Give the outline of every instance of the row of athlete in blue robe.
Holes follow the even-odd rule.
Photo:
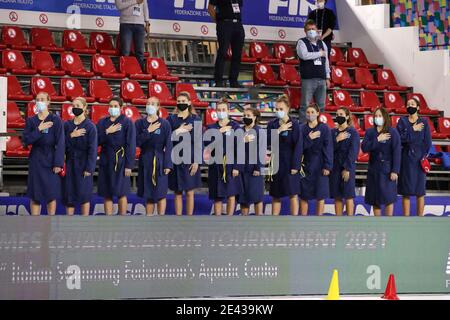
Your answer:
[[[173,165],[171,158],[172,145],[171,133],[183,124],[194,124],[202,119],[191,113],[185,120],[173,114],[166,120],[157,117],[160,127],[152,133],[148,129],[152,124],[145,118],[138,120],[135,124],[124,115],[118,115],[113,122],[109,116],[104,118],[95,126],[88,118],[76,126],[73,120],[63,123],[57,115],[49,114],[45,120],[53,122],[53,126],[41,132],[38,128],[41,121],[37,115],[28,119],[24,133],[24,143],[31,146],[27,195],[35,202],[48,202],[60,198],[62,189],[63,201],[66,205],[81,204],[90,200],[93,189],[93,177],[97,155],[97,145],[101,147],[99,166],[98,195],[109,198],[126,196],[131,190],[130,178],[123,174],[126,168],[134,168],[136,146],[140,148],[138,179],[138,195],[147,201],[154,203],[166,197],[168,188],[178,192],[196,189],[201,186],[200,170],[193,177],[189,172],[189,164]],[[355,197],[355,179],[356,161],[360,147],[358,132],[352,127],[345,128],[348,138],[338,142],[336,138],[341,133],[339,129],[329,129],[327,125],[319,122],[312,128],[309,123],[301,125],[290,116],[291,128],[279,134],[279,169],[277,173],[268,177],[270,184],[269,194],[276,199],[299,194],[302,200],[324,199],[328,198],[351,199]],[[391,173],[400,174],[398,190],[401,195],[416,196],[425,196],[425,175],[420,167],[420,161],[426,153],[431,142],[427,120],[419,118],[418,123],[423,123],[424,131],[414,131],[407,117],[401,117],[397,129],[388,128],[389,139],[379,142],[377,127],[367,130],[361,149],[370,154],[365,202],[375,206],[392,204],[397,198],[397,181],[391,179]],[[238,196],[240,204],[250,204],[262,202],[264,191],[264,179],[262,175],[255,176],[253,172],[262,170],[263,163],[248,164],[249,143],[246,143],[246,164],[209,164],[208,169],[209,198],[216,201]],[[64,182],[51,168],[63,166],[65,161],[66,167]],[[268,123],[268,130],[280,128],[280,119],[274,119]],[[86,130],[86,134],[72,139],[71,133],[77,128]],[[227,124],[233,130],[240,130],[241,126],[231,118]],[[122,129],[111,134],[105,134],[108,128],[120,124]],[[345,169],[351,175],[347,181],[342,180],[342,173]],[[208,129],[221,129],[218,122],[209,126]],[[260,127],[255,124],[254,129],[258,139]],[[320,136],[310,139],[313,132],[320,132]],[[224,154],[228,154],[224,138]],[[328,170],[330,174],[325,176],[322,170]],[[240,175],[233,175],[233,170],[237,170]],[[170,174],[166,174],[165,169],[171,169]],[[192,143],[200,137],[192,137]]]

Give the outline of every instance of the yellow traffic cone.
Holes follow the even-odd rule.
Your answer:
[[[339,300],[340,296],[339,292],[339,288],[338,271],[335,269],[334,268],[331,282],[329,287],[328,294],[326,300]]]

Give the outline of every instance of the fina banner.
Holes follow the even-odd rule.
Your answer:
[[[0,0],[0,13],[2,18],[0,23],[78,29],[100,29],[108,31],[118,31],[119,27],[118,17],[119,13],[116,8],[114,0]],[[316,8],[314,0],[244,0],[243,17],[247,39],[281,41],[296,41],[301,35],[308,13]],[[216,37],[215,26],[207,12],[209,0],[147,0],[149,8],[153,34],[189,36]],[[326,6],[336,13],[336,0],[329,0]]]

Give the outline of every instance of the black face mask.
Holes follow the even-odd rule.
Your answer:
[[[177,109],[180,111],[184,111],[189,108],[189,105],[184,103],[181,103],[177,104]]]
[[[347,120],[346,117],[342,116],[337,116],[335,119],[338,124],[340,125],[344,124]]]
[[[243,120],[244,124],[248,126],[252,124],[253,123],[253,119],[251,118],[244,117]]]
[[[407,107],[407,110],[408,114],[413,115],[418,111],[418,109],[414,107]]]
[[[82,108],[75,107],[73,108],[72,109],[72,113],[77,117],[81,115],[84,111]]]

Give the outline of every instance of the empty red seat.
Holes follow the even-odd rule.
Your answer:
[[[90,35],[90,48],[97,50],[97,52],[102,54],[109,55],[116,55],[117,53],[116,49],[114,47],[113,42],[111,37],[108,33],[104,32],[91,32]]]
[[[26,114],[27,118],[29,118],[34,116],[39,113],[38,112],[36,106],[35,101],[30,101],[27,106]]]
[[[364,153],[361,148],[360,146],[359,154],[358,155],[357,162],[368,163],[369,161],[370,154],[368,153]]]
[[[66,100],[66,97],[58,94],[49,78],[45,77],[35,77],[31,78],[31,91],[34,96],[41,92],[45,92],[48,93],[52,101],[60,102]]]
[[[97,50],[89,48],[86,42],[85,38],[81,32],[77,30],[65,30],[63,34],[63,45],[65,49],[75,51],[73,52],[88,54],[94,54]]]
[[[31,67],[37,70],[38,73],[45,76],[64,76],[66,72],[63,70],[56,68],[53,60],[49,52],[45,51],[33,51],[31,57]]]
[[[29,45],[27,41],[21,28],[16,26],[4,26],[2,30],[2,43],[8,47],[9,47],[15,50],[35,50],[36,48],[35,46],[31,45]]]
[[[212,108],[208,108],[205,113],[204,122],[205,127],[206,127],[217,122],[218,120],[217,112],[216,110]]]
[[[272,64],[277,64],[281,63],[281,59],[277,58],[274,58],[270,52],[269,49],[264,43],[260,42],[254,42],[250,44],[250,56],[257,59],[259,61],[263,63]]]
[[[245,46],[242,50],[241,59],[241,63],[256,63],[257,61],[257,59],[252,57],[249,57],[246,51]],[[231,46],[227,51],[226,59],[230,60],[232,56],[232,53]]]
[[[197,108],[206,108],[209,106],[208,102],[201,101],[198,97],[196,92],[192,84],[188,83],[177,83],[176,86],[176,96],[178,96],[180,92],[181,92],[185,91],[189,93],[193,106]]]
[[[285,86],[286,82],[282,80],[277,80],[273,71],[270,65],[261,63],[257,63],[254,67],[253,80],[255,84],[263,84],[269,86]]]
[[[2,66],[10,72],[14,74],[25,75],[32,75],[36,74],[36,70],[29,67],[26,62],[21,52],[17,50],[3,50],[2,53]]]
[[[333,102],[336,107],[335,111],[336,110],[340,107],[345,107],[349,109],[351,111],[358,111],[359,107],[356,105],[348,92],[343,90],[334,90],[333,93]]]
[[[301,104],[301,90],[300,90],[297,88],[288,88],[285,90],[285,94],[289,97],[290,105],[292,109],[299,109]]]
[[[363,88],[361,84],[354,83],[349,74],[347,69],[343,67],[335,66],[332,67],[331,76],[331,80],[333,84],[346,89],[358,89]]]
[[[72,120],[75,116],[72,111],[73,108],[72,104],[63,103],[61,110],[61,116],[62,120],[67,121]]]
[[[364,128],[366,132],[368,129],[373,127],[374,123],[373,115],[371,114],[368,114],[364,115]]]
[[[334,65],[345,67],[354,67],[356,64],[352,62],[347,62],[344,55],[339,47],[332,47],[330,51],[330,62],[333,66]]]
[[[70,100],[72,100],[78,97],[82,97],[85,98],[86,102],[91,103],[95,101],[95,98],[91,97],[87,97],[83,88],[81,84],[78,79],[65,78],[61,78],[60,83],[60,88],[61,94],[65,96]]]
[[[176,82],[180,80],[180,78],[176,76],[171,75],[163,59],[157,58],[149,58],[148,57],[146,67],[147,65],[147,72],[148,74],[152,74],[155,79],[159,81],[172,82]]]
[[[94,76],[94,73],[86,70],[78,54],[70,52],[71,53],[62,53],[61,56],[61,66],[62,70],[66,71],[66,73],[73,77],[79,77],[90,78]]]
[[[91,65],[91,69],[94,73],[103,77],[104,78],[116,79],[120,79],[125,78],[125,74],[123,73],[117,72],[116,68],[113,63],[110,57],[106,55],[96,54],[92,56]]]
[[[109,106],[107,105],[93,105],[91,111],[91,120],[96,124],[103,118],[107,116],[109,116]]]
[[[8,101],[7,104],[7,128],[24,128],[25,126],[25,121],[21,114],[19,109],[16,103],[12,101]]]
[[[369,63],[366,56],[364,52],[361,48],[348,48],[347,55],[347,60],[356,64],[360,67],[369,68],[373,69],[378,68],[378,64],[373,64]]]
[[[141,113],[140,115],[139,109],[134,106],[127,106],[122,109],[122,114],[123,114],[127,117],[134,122],[142,118]]]
[[[447,134],[443,133],[439,133],[434,125],[434,124],[429,117],[422,117],[425,118],[427,120],[430,128],[432,139],[445,139],[447,138]]]
[[[395,128],[396,126],[397,128],[397,125],[401,117],[402,116],[397,116],[393,115],[395,116],[391,116],[391,126]]]
[[[397,81],[392,71],[388,69],[377,69],[377,81],[379,85],[382,85],[389,90],[394,91],[404,91],[408,90],[408,87],[404,86],[400,86],[397,82]]]
[[[16,76],[9,75],[8,77],[7,75],[7,96],[9,100],[16,100],[31,101],[33,98],[33,96],[25,93],[22,88]]]
[[[60,47],[58,47],[54,41],[52,34],[49,29],[43,28],[32,28],[31,31],[31,44],[37,47],[39,50],[51,52],[60,52],[64,51],[64,49]]]
[[[440,113],[440,111],[438,110],[434,110],[430,109],[425,99],[422,94],[418,93],[408,93],[407,96],[407,100],[414,98],[418,100],[419,100],[420,104],[419,114],[428,115],[439,115]]]
[[[330,114],[326,113],[321,113],[319,116],[319,121],[323,123],[328,125],[328,127],[332,129],[336,127],[332,116]]]
[[[97,101],[101,103],[109,103],[110,99],[113,97],[113,93],[107,81],[105,80],[90,80],[89,83],[89,96],[93,97]]]
[[[445,134],[449,139],[450,137],[450,118],[444,118],[440,117],[439,119],[438,117],[438,132],[442,134]]]
[[[362,129],[359,123],[359,119],[353,114],[352,115],[352,119],[353,125],[355,129],[358,133],[360,137],[363,137],[365,134],[365,130]]]
[[[292,47],[287,44],[283,44],[275,43],[273,46],[274,50],[275,58],[281,59],[283,62],[289,65],[297,65],[301,62],[296,58],[296,54]]]
[[[360,92],[360,101],[361,107],[368,111],[373,111],[377,108],[382,106],[382,104],[379,99],[376,93],[372,91],[364,91]]]
[[[159,117],[164,118],[162,119],[167,119],[169,115],[168,111],[166,111],[168,110],[162,107],[160,107],[159,110]]]
[[[175,100],[165,82],[149,82],[148,88],[149,92],[149,97],[155,97],[159,99],[161,107],[162,106],[176,106],[177,104],[176,100]]]
[[[385,108],[391,111],[393,111],[397,113],[406,113],[405,103],[403,99],[398,92],[385,92],[384,95],[384,104]]]
[[[19,136],[8,136],[10,137],[6,137],[6,150],[5,155],[8,157],[17,157],[24,158],[29,157],[30,151],[29,149],[23,146],[21,139]],[[14,130],[8,130],[8,133],[16,133],[16,131]]]
[[[147,98],[138,82],[134,80],[124,80],[121,84],[121,89],[120,91],[122,99],[127,102],[131,102],[133,104],[142,105],[146,105],[147,99]]]
[[[371,90],[384,90],[385,87],[382,85],[377,85],[372,75],[371,71],[366,68],[355,68],[355,82],[361,85],[366,89]]]
[[[285,64],[281,64],[280,66],[279,75],[279,79],[292,86],[299,87],[301,84],[301,80],[299,72],[297,70],[294,65]]]
[[[130,79],[145,80],[151,80],[153,75],[149,74],[144,74],[140,65],[136,57],[132,56],[121,56],[119,62],[119,68],[120,72],[126,74],[126,76],[130,78]]]

